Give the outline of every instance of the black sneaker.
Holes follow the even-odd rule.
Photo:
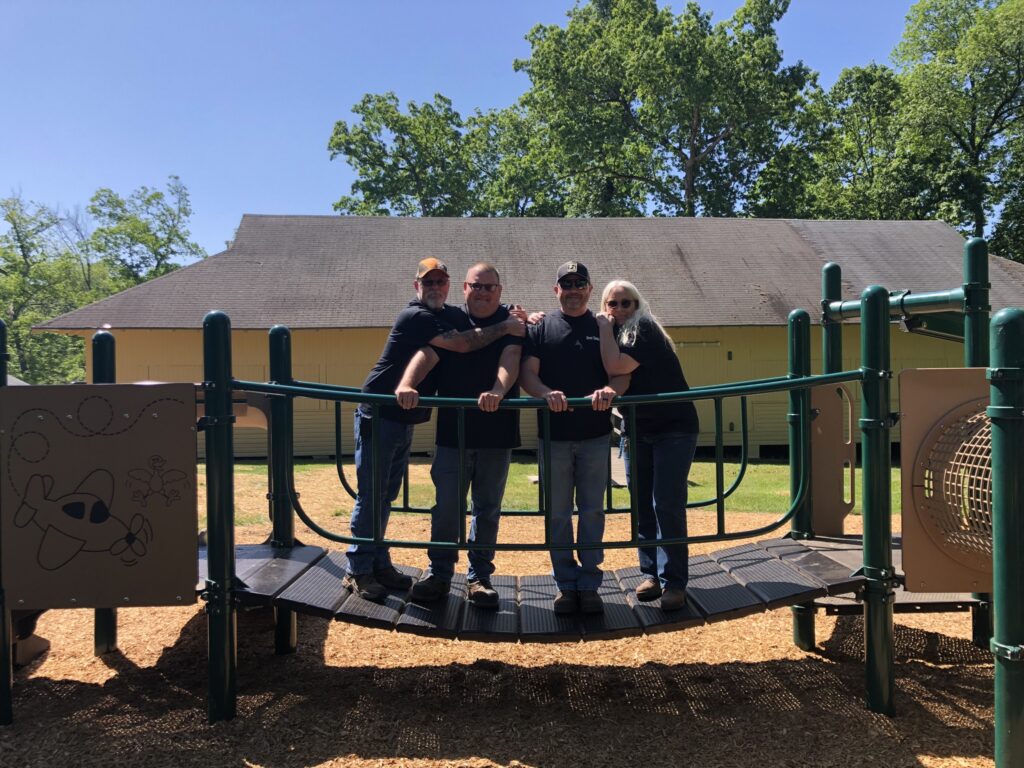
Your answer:
[[[347,573],[343,580],[343,587],[362,598],[374,602],[383,602],[387,595],[387,591],[385,587],[377,581],[373,574],[355,574]]]
[[[411,597],[414,601],[421,602],[433,602],[438,600],[449,593],[450,589],[450,583],[442,580],[432,575],[418,581],[412,586]]]
[[[662,587],[659,579],[649,576],[636,588],[636,593],[637,599],[643,602],[647,602],[655,600],[662,596]]]
[[[413,581],[411,576],[404,574],[399,571],[392,565],[374,572],[375,579],[386,588],[391,590],[402,591],[408,590],[412,585]]]
[[[580,611],[585,614],[599,614],[603,613],[603,602],[600,596],[596,590],[583,590],[579,592]]]
[[[562,590],[556,597],[553,604],[555,613],[562,615],[575,613],[579,605],[579,593],[575,590]]]
[[[483,578],[468,582],[468,596],[469,600],[475,607],[482,608],[497,608],[499,603],[499,596],[496,590],[492,586],[488,579]]]

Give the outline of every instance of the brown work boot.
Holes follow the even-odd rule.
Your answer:
[[[575,613],[579,604],[579,593],[575,590],[562,590],[554,600],[554,613],[562,615]]]
[[[649,576],[636,588],[636,593],[637,599],[643,602],[653,601],[662,596],[662,589],[660,580],[655,577]]]
[[[673,611],[682,609],[686,603],[686,592],[684,588],[670,586],[665,589],[661,599],[661,608],[665,611]]]
[[[490,609],[497,608],[499,604],[499,596],[496,590],[492,586],[489,580],[484,578],[468,582],[468,598],[471,604],[479,608],[486,608]]]
[[[408,590],[412,585],[413,581],[411,577],[398,571],[393,565],[391,565],[374,571],[374,576],[378,582],[388,589],[399,591]]]

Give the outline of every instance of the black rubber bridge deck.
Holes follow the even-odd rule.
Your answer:
[[[605,613],[592,616],[554,614],[553,600],[558,590],[551,576],[496,576],[491,582],[500,595],[497,610],[478,609],[468,602],[465,575],[457,575],[447,596],[433,605],[411,602],[407,591],[391,591],[383,603],[366,602],[341,586],[347,565],[345,554],[307,545],[283,549],[260,544],[236,547],[236,595],[243,606],[275,605],[305,614],[373,627],[430,636],[478,641],[549,642],[607,639],[674,630],[737,618],[794,604],[810,604],[831,614],[861,613],[858,595],[864,581],[858,573],[863,552],[858,538],[799,540],[782,538],[741,545],[690,558],[686,605],[680,611],[663,611],[659,600],[644,603],[636,599],[635,589],[645,577],[636,567],[607,572],[600,590]],[[897,590],[894,611],[913,612],[967,610],[975,601],[968,595],[921,595]],[[198,590],[203,588],[207,570],[206,549],[200,549]],[[398,569],[416,579],[422,571],[401,565]],[[897,539],[893,559],[898,569],[900,559]]]

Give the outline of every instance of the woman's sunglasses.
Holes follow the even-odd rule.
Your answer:
[[[636,303],[631,299],[624,299],[620,300],[607,300],[606,305],[611,308],[615,309],[620,307],[624,309],[630,309]]]

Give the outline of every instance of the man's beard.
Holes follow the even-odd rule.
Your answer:
[[[436,311],[441,309],[444,305],[444,302],[441,296],[434,294],[436,295],[425,295],[422,301],[429,309]]]

